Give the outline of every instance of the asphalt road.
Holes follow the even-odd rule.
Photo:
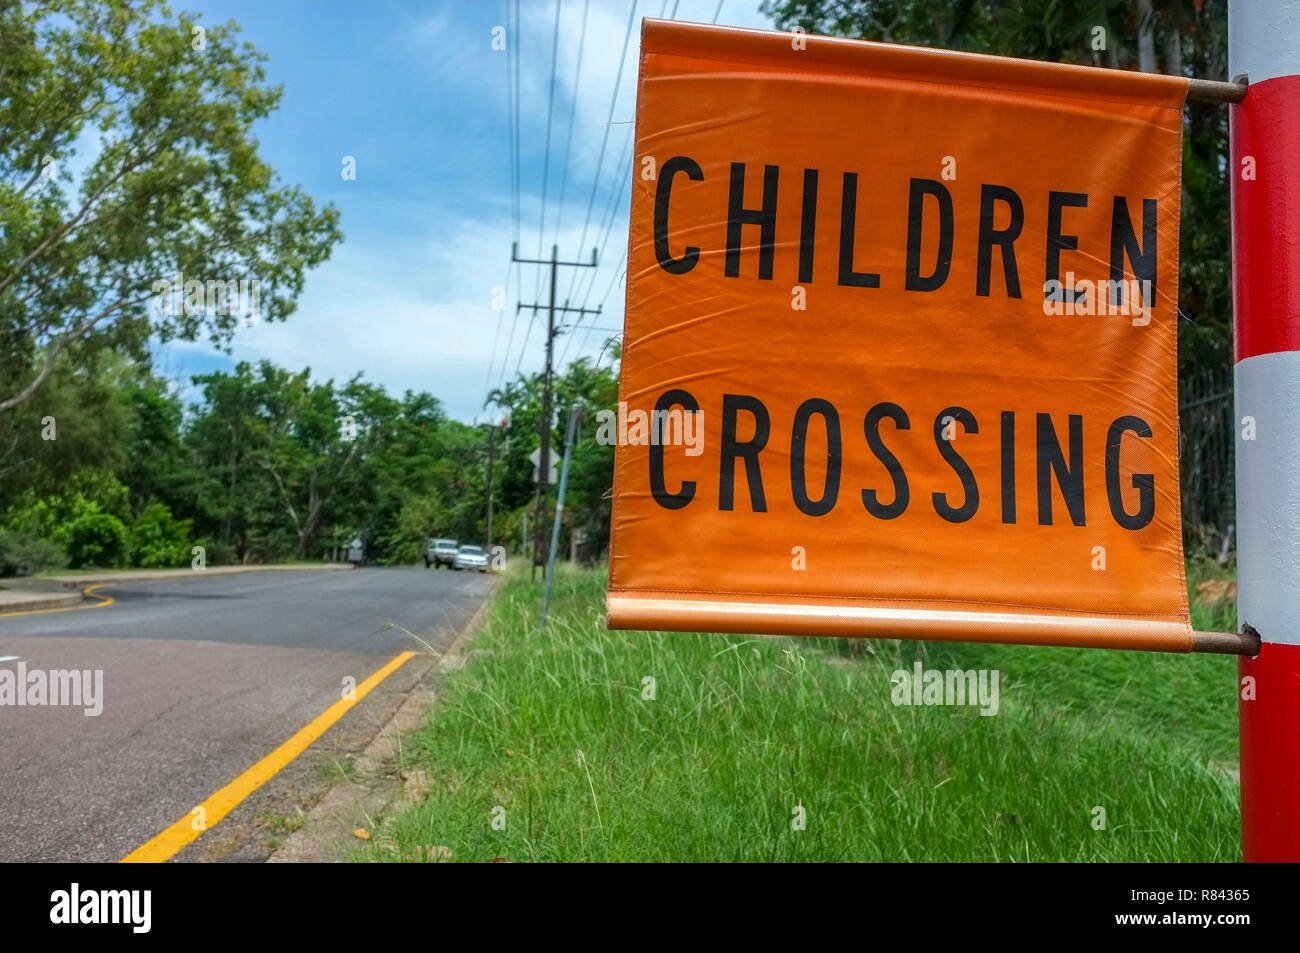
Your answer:
[[[492,589],[492,579],[478,573],[408,569],[366,569],[349,572],[282,571],[103,586],[96,590],[116,601],[100,608],[0,618],[0,668],[103,670],[103,710],[88,717],[81,708],[0,706],[0,861],[117,861],[168,826],[276,748],[341,697],[346,676],[360,683],[401,651],[426,649],[396,626],[407,628],[441,651]],[[361,749],[434,662],[424,654],[406,664],[361,701],[289,767],[179,854],[177,860],[262,860],[271,851],[273,819],[305,804],[327,784],[329,764]]]

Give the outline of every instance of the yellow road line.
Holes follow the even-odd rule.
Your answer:
[[[283,744],[224,787],[213,794],[189,813],[122,859],[122,863],[164,862],[196,839],[203,831],[219,822],[244,799],[269,780],[309,746],[373,689],[416,654],[411,651],[405,651],[398,655],[356,687],[354,700],[344,699],[337,701]]]
[[[83,594],[104,600],[94,605],[81,605],[39,610],[28,610],[12,612],[0,613],[0,618],[19,616],[65,612],[100,608],[115,603],[115,598],[98,594],[92,591],[108,584],[100,584],[84,588]]]

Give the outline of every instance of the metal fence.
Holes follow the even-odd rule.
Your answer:
[[[1196,374],[1180,381],[1180,445],[1181,501],[1185,544],[1188,550],[1224,552],[1234,548],[1233,529],[1235,517],[1235,433],[1233,403],[1233,373],[1230,365]]]

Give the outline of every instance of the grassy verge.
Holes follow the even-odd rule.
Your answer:
[[[541,587],[514,573],[500,585],[470,664],[449,675],[430,719],[405,752],[428,777],[427,796],[389,815],[357,859],[408,860],[449,856],[451,860],[829,860],[1178,861],[1238,859],[1234,658],[922,642],[837,640],[606,631],[603,620],[603,572],[565,568],[558,577],[547,631],[536,628]],[[981,716],[977,707],[902,707],[891,704],[891,674],[919,660],[928,669],[998,669],[1001,705],[996,716]],[[1220,628],[1227,618],[1202,616],[1197,628]],[[654,678],[654,699],[646,699],[646,677]],[[803,809],[806,827],[796,830],[797,807]]]

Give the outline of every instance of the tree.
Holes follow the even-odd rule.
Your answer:
[[[618,372],[610,367],[599,367],[584,357],[570,364],[555,380],[555,417],[552,423],[552,445],[557,456],[562,455],[569,407],[576,404],[582,409],[582,425],[571,459],[561,549],[574,529],[581,529],[591,538],[607,539],[609,530],[614,447],[595,444],[596,414],[602,410],[615,410],[618,402]],[[501,527],[505,533],[513,522],[505,513],[531,504],[536,487],[529,455],[539,446],[543,379],[541,374],[519,377],[490,393],[487,402],[509,410],[509,421],[504,441],[498,440],[497,486],[496,499],[503,516]],[[614,348],[614,361],[619,360],[619,349]],[[506,538],[500,530],[497,538]]]
[[[142,371],[137,378],[121,386],[120,393],[131,416],[125,439],[125,461],[122,480],[128,486],[131,514],[138,520],[152,504],[162,503],[172,512],[188,512],[193,510],[198,475],[182,439],[183,406],[180,399],[173,393],[166,381]]]
[[[256,369],[243,362],[231,373],[220,372],[194,378],[203,389],[203,401],[192,408],[183,441],[199,475],[197,532],[211,534],[244,559],[315,555],[319,546],[361,534],[371,558],[385,562],[414,562],[426,535],[451,530],[457,512],[483,508],[482,480],[474,475],[474,457],[463,449],[471,428],[445,419],[440,403],[432,395],[407,393],[401,401],[357,375],[340,388],[332,381],[312,381],[309,369],[294,374],[263,361]],[[461,520],[462,532],[473,533],[474,523]]]
[[[63,365],[50,376],[38,399],[0,417],[0,519],[6,508],[28,489],[43,493],[60,493],[85,470],[114,473],[126,458],[124,447],[132,411],[122,389],[137,371],[129,362],[108,351],[99,351]]]
[[[356,468],[382,434],[371,415],[372,403],[387,400],[380,391],[354,379],[340,396],[332,382],[311,383],[309,369],[295,374],[262,361],[257,370],[242,361],[233,374],[215,373],[194,378],[204,389],[205,406],[197,408],[187,439],[207,477],[203,495],[215,520],[224,524],[223,542],[235,544],[247,557],[253,550],[267,556],[290,548],[298,557],[308,555],[337,498],[345,498]]]
[[[297,188],[283,186],[259,156],[251,127],[277,107],[282,91],[266,84],[261,53],[238,41],[236,24],[201,26],[189,15],[174,16],[159,0],[0,0],[0,417],[31,400],[61,365],[90,361],[99,349],[111,347],[143,359],[150,336],[195,340],[203,331],[217,345],[226,345],[240,320],[282,320],[292,311],[306,271],[325,260],[341,237],[334,207],[319,208]],[[75,145],[96,142],[90,156],[74,161]],[[178,296],[166,293],[174,275],[184,276]],[[246,282],[238,306],[227,298],[240,281]]]
[[[195,489],[195,509],[200,535],[216,544],[218,561],[236,554],[247,554],[248,531],[253,521],[252,514],[260,509],[269,488],[258,484],[247,457],[250,446],[249,428],[253,413],[252,378],[251,366],[241,362],[234,374],[216,373],[193,377],[193,384],[202,387],[203,403],[196,408],[184,435],[184,443],[198,473]]]
[[[306,555],[313,542],[324,512],[357,456],[363,441],[359,435],[346,443],[340,432],[340,412],[331,383],[311,385],[308,370],[294,375],[262,362],[260,379],[255,386],[257,415],[252,425],[253,447],[250,457],[254,464],[272,477],[280,502],[293,525],[297,556]]]

